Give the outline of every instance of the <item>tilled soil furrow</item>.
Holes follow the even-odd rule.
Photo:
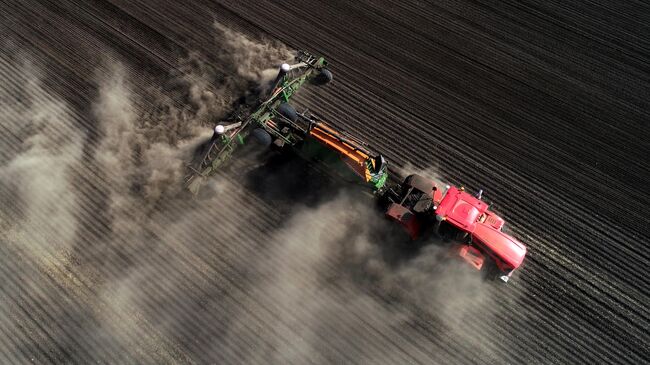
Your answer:
[[[23,90],[33,75],[22,75],[25,59],[42,72],[40,91],[14,99],[53,116],[66,115],[83,142],[77,161],[65,166],[66,183],[75,185],[74,199],[31,201],[14,186],[1,192],[0,228],[3,236],[0,296],[7,303],[0,312],[0,361],[9,363],[40,362],[237,363],[644,363],[648,357],[648,278],[643,275],[650,259],[640,244],[650,239],[650,222],[643,212],[650,196],[642,187],[650,183],[648,108],[649,55],[647,3],[573,2],[428,3],[412,1],[248,2],[93,1],[84,3],[47,1],[5,1],[0,5],[1,33],[10,37],[9,52],[0,54],[1,93]],[[301,91],[295,103],[362,138],[387,156],[394,168],[432,170],[449,183],[465,183],[471,190],[483,187],[516,236],[530,247],[525,265],[505,288],[487,286],[488,298],[468,294],[449,316],[448,299],[434,296],[423,302],[417,288],[398,300],[383,283],[364,279],[366,269],[344,260],[352,236],[339,221],[321,211],[330,198],[305,208],[263,191],[273,186],[256,182],[246,185],[251,162],[235,161],[213,181],[216,191],[195,200],[173,193],[155,201],[124,183],[120,172],[104,170],[98,160],[105,129],[93,114],[99,87],[121,65],[139,113],[150,108],[150,93],[166,92],[159,85],[189,51],[197,51],[208,60],[221,59],[214,21],[258,39],[262,37],[327,56],[336,81],[325,88]],[[31,145],[25,141],[34,131],[14,123],[24,116],[9,104],[0,117],[0,169],[27,174],[17,163]],[[76,137],[67,128],[47,130],[54,142]],[[416,262],[407,261],[382,273],[385,281]],[[77,223],[58,225],[50,212],[57,212]],[[135,154],[123,166],[139,166],[142,156]],[[116,197],[127,199],[130,209],[113,204]],[[321,240],[348,233],[342,242]],[[54,243],[74,237],[64,249]],[[58,106],[62,99],[70,108],[64,114]],[[445,279],[427,272],[430,282]],[[182,109],[184,100],[168,100]],[[316,222],[300,221],[312,213]]]

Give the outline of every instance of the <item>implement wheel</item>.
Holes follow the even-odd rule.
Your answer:
[[[313,79],[313,83],[317,85],[324,85],[332,81],[333,79],[333,74],[328,69],[322,68],[324,69],[321,69],[319,74]]]
[[[250,134],[251,137],[253,142],[263,147],[267,147],[271,145],[272,141],[272,138],[270,134],[265,130],[261,128],[255,128]]]
[[[290,104],[286,103],[281,103],[276,110],[279,114],[290,120],[292,122],[296,122],[297,118],[298,120],[298,115],[295,109]]]

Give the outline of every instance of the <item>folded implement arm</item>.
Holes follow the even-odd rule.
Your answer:
[[[297,54],[295,65],[283,64],[273,85],[270,92],[263,96],[252,106],[247,106],[235,112],[230,125],[218,125],[207,149],[200,161],[193,166],[189,166],[189,172],[185,179],[185,187],[195,194],[199,191],[204,179],[217,172],[221,165],[228,161],[235,150],[246,142],[251,132],[257,128],[261,128],[274,138],[278,138],[289,143],[295,142],[292,138],[282,134],[271,119],[278,116],[276,110],[280,104],[288,102],[306,81],[325,83],[331,79],[331,73],[324,68],[327,64],[324,58],[315,56],[302,51]]]

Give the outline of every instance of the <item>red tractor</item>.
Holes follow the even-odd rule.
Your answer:
[[[386,217],[400,225],[413,241],[426,239],[432,237],[441,237],[446,241],[453,241],[452,252],[482,272],[485,278],[492,279],[499,278],[506,283],[514,271],[521,265],[526,253],[526,247],[514,238],[502,231],[505,221],[489,209],[489,205],[482,200],[482,190],[475,196],[468,193],[461,187],[440,186],[431,180],[418,175],[410,175],[402,182],[382,192],[380,198]]]

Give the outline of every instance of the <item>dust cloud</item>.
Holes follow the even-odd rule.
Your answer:
[[[236,220],[238,225],[244,225],[247,213],[237,213],[235,217],[220,213],[220,208],[227,212],[223,204],[235,204],[240,189],[225,178],[206,187],[215,193],[226,190],[230,197],[217,199],[216,195],[204,194],[204,199],[195,200],[182,190],[185,167],[197,146],[209,138],[212,125],[228,112],[237,97],[264,83],[268,67],[287,61],[292,54],[285,48],[257,42],[215,24],[220,51],[216,60],[208,60],[196,51],[181,60],[177,69],[161,87],[152,87],[143,95],[136,93],[124,66],[118,63],[109,64],[105,79],[100,77],[98,101],[92,106],[102,137],[95,151],[96,166],[106,176],[100,188],[106,197],[105,213],[110,219],[111,226],[98,255],[111,263],[109,269],[117,264],[123,265],[124,273],[110,273],[116,276],[102,287],[101,301],[109,309],[99,317],[102,328],[123,347],[147,354],[153,362],[189,362],[181,347],[206,345],[194,340],[188,329],[216,321],[211,317],[197,316],[197,305],[218,296],[213,292],[227,290],[208,278],[222,276],[223,267],[213,267],[206,258],[218,254],[213,250],[219,247],[210,229],[218,227],[213,218]],[[231,220],[227,223],[218,235],[236,237],[237,232]],[[237,257],[228,261],[228,251],[218,251],[219,258],[227,263],[236,261]]]
[[[417,321],[424,320],[439,323],[446,330],[442,337],[453,336],[468,345],[499,357],[492,348],[493,343],[473,331],[475,319],[493,320],[497,308],[491,293],[494,288],[483,282],[477,274],[461,263],[454,260],[442,243],[433,241],[418,250],[411,250],[393,234],[371,202],[360,200],[358,196],[343,191],[334,198],[314,207],[297,209],[295,213],[269,240],[268,248],[262,260],[254,263],[259,280],[251,290],[250,303],[262,303],[269,313],[270,326],[276,329],[274,351],[255,351],[247,353],[250,363],[271,358],[273,363],[308,362],[324,363],[366,360],[375,363],[396,363],[412,361],[395,352],[382,353],[397,342],[415,358],[426,359],[428,355],[416,343],[424,340],[425,333],[418,333],[410,339],[400,339],[398,333]],[[229,335],[238,338],[249,330],[241,324]],[[255,348],[264,349],[264,343],[257,343]],[[241,312],[249,309],[246,301]],[[357,317],[359,312],[364,313],[364,318]],[[239,313],[235,318],[246,318]]]
[[[451,260],[435,241],[414,253],[393,237],[372,202],[344,190],[313,205],[266,199],[264,183],[241,184],[255,166],[237,160],[222,174],[211,180],[198,200],[181,189],[186,164],[197,146],[209,138],[212,124],[228,112],[236,98],[267,82],[278,69],[273,67],[292,58],[289,48],[274,42],[255,40],[215,23],[217,58],[209,58],[195,51],[187,55],[161,85],[150,85],[143,93],[133,86],[127,66],[111,58],[97,75],[98,95],[90,110],[99,139],[85,139],[76,114],[39,83],[38,72],[26,66],[17,74],[23,80],[3,79],[0,87],[3,109],[3,140],[15,141],[1,151],[0,179],[2,204],[3,275],[28,282],[40,278],[46,283],[38,286],[39,294],[25,300],[18,282],[1,287],[14,304],[26,300],[28,306],[2,305],[0,324],[10,330],[34,316],[46,326],[33,325],[34,338],[18,338],[6,350],[13,358],[24,358],[39,346],[51,349],[45,362],[91,362],[98,359],[110,362],[167,363],[325,363],[338,362],[405,363],[430,360],[439,356],[426,351],[432,333],[415,325],[421,316],[438,323],[471,346],[490,349],[490,342],[471,331],[476,316],[491,320],[495,303],[477,276]],[[278,187],[288,185],[293,176],[268,176]],[[434,340],[442,340],[449,334],[435,334]],[[34,314],[25,311],[38,307]]]
[[[63,328],[53,328],[49,334],[42,330],[40,320],[48,321],[53,316],[65,317],[66,312],[53,302],[63,292],[78,284],[69,269],[75,237],[79,228],[78,216],[80,209],[77,192],[71,176],[83,169],[82,163],[84,135],[77,125],[77,116],[62,99],[54,95],[43,82],[43,77],[38,67],[31,63],[27,55],[8,46],[8,51],[0,60],[0,113],[3,145],[0,154],[0,270],[3,277],[2,284],[3,303],[0,307],[0,325],[15,341],[11,346],[0,351],[8,357],[21,357],[32,352],[30,348],[48,336],[57,336]],[[31,333],[32,340],[21,338],[20,333]],[[59,292],[52,289],[53,285],[60,285]],[[24,298],[17,303],[8,299]]]
[[[50,95],[43,85],[37,68],[19,54],[14,63],[2,58],[0,66],[3,77],[0,87],[0,103],[2,107],[2,130],[5,143],[1,151],[0,178],[0,193],[2,238],[7,248],[16,249],[40,259],[40,263],[48,266],[65,259],[77,228],[76,214],[78,206],[74,187],[69,178],[70,172],[80,167],[84,135],[76,128],[71,111],[63,101]]]

